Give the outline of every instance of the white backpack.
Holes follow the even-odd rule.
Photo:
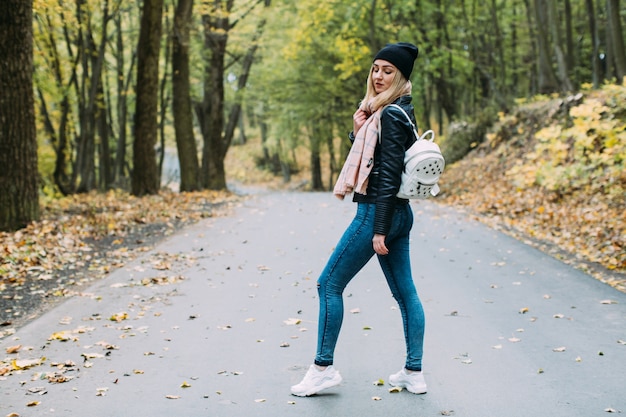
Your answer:
[[[439,147],[434,141],[435,134],[432,130],[428,130],[421,137],[418,133],[415,126],[405,111],[398,104],[390,104],[401,110],[409,122],[411,126],[416,139],[413,145],[405,151],[404,168],[402,175],[401,185],[397,196],[406,199],[425,199],[438,194],[440,189],[437,183],[445,167],[445,161]],[[430,135],[430,140],[426,138]]]

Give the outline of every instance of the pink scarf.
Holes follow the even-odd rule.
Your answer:
[[[354,192],[361,194],[366,194],[369,175],[373,167],[373,160],[374,152],[379,136],[379,124],[381,109],[370,116],[359,130],[356,136],[339,176],[334,188],[334,195],[343,200],[346,194]]]

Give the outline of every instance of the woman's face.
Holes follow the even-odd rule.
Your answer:
[[[395,77],[397,71],[398,71],[396,67],[388,61],[380,59],[374,61],[372,68],[372,80],[376,93],[379,94],[387,90],[391,86],[392,82]]]

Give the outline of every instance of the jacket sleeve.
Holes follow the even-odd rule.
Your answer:
[[[390,229],[396,203],[396,196],[399,190],[404,163],[405,146],[412,132],[404,115],[397,109],[393,107],[388,107],[383,110],[381,117],[380,163],[374,227],[374,233],[378,234],[387,235]]]

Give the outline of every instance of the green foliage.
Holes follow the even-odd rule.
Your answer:
[[[609,85],[604,87],[601,95],[594,95],[585,98],[584,102],[570,109],[568,115],[570,120],[566,123],[558,120],[536,132],[537,142],[532,150],[526,153],[522,161],[509,170],[508,174],[520,188],[537,185],[560,194],[568,194],[574,191],[581,190],[590,194],[600,192],[622,199],[626,190],[626,123],[621,115],[625,112],[626,86]]]

